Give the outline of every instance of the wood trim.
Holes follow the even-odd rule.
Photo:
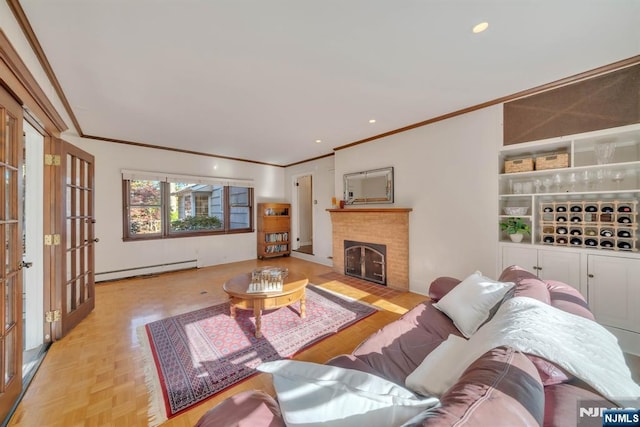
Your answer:
[[[403,213],[410,212],[414,209],[410,208],[346,208],[342,209],[326,209],[326,211],[333,213]]]
[[[322,155],[308,159],[288,164],[287,164],[282,167],[289,167],[301,164],[312,161],[317,160],[328,157],[334,156],[336,154],[333,152],[323,155]]]
[[[60,84],[35,34],[32,27],[29,22],[23,9],[18,0],[6,0],[31,47],[63,105],[67,113],[71,119],[78,133],[82,136],[82,131]],[[68,128],[61,118],[60,119],[64,128],[59,130],[62,132]]]
[[[334,152],[340,150],[407,131],[451,118],[488,107],[536,94],[563,86],[610,72],[631,66],[640,63],[640,55],[636,56],[581,73],[549,83],[492,100],[439,116],[394,130],[360,140],[334,148]]]
[[[3,79],[12,92],[16,94],[23,104],[33,111],[44,120],[47,119],[48,123],[44,123],[48,132],[58,134],[68,129],[65,123],[36,80],[22,60],[4,32],[0,28],[0,59],[7,70],[0,69],[0,75],[3,75]],[[10,73],[5,80],[5,72]]]
[[[191,150],[170,147],[166,147],[150,144],[136,142],[90,135],[83,134],[81,137],[101,141],[122,144],[168,151],[197,155],[208,157],[225,159],[250,163],[279,167],[284,167],[284,166],[276,164],[245,159],[213,154],[199,152]]]

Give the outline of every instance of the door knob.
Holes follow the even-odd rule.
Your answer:
[[[21,261],[18,265],[18,269],[27,268],[28,268],[32,267],[33,263],[34,262],[29,262]]]
[[[95,238],[94,240],[93,238],[93,242],[97,243],[98,241],[99,243],[99,238]],[[89,240],[85,240],[85,243],[89,242]]]

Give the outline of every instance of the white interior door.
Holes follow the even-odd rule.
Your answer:
[[[44,205],[43,200],[43,179],[44,137],[31,126],[28,122],[24,120],[23,127],[25,134],[25,206],[24,233],[25,249],[22,261],[30,268],[23,268],[23,276],[24,338],[24,352],[32,352],[40,348],[44,341],[44,291],[43,287],[44,279],[42,242],[44,241],[43,222]],[[25,364],[29,359],[25,353]]]

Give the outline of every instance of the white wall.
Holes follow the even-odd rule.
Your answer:
[[[196,260],[197,267],[214,265],[256,258],[256,233],[249,233],[178,238],[144,241],[123,241],[121,169],[133,169],[183,174],[254,179],[255,202],[279,201],[284,199],[284,168],[215,158],[92,140],[65,135],[65,140],[94,155],[95,159],[95,178],[96,196],[95,207],[96,225],[95,234],[100,240],[96,247],[96,281],[176,269],[181,265],[171,265],[141,269],[137,268],[192,260]],[[104,274],[112,271],[134,268],[138,270]]]
[[[291,166],[285,169],[284,188],[286,198],[290,203],[293,199],[296,177],[303,175],[312,175],[312,199],[317,202],[312,205],[313,229],[313,249],[314,255],[306,255],[295,252],[291,255],[326,265],[332,266],[332,228],[329,213],[325,210],[331,208],[331,198],[335,195],[334,184],[334,156],[327,157]],[[298,236],[292,235],[294,239]]]
[[[363,144],[336,151],[335,158],[335,196],[342,198],[343,174],[390,166],[394,166],[395,200],[394,205],[384,204],[377,207],[406,207],[414,209],[410,214],[410,291],[426,295],[430,282],[440,275],[463,278],[477,269],[490,276],[497,276],[497,249],[498,231],[496,218],[498,206],[496,174],[498,170],[497,149],[502,143],[502,106],[494,106]]]

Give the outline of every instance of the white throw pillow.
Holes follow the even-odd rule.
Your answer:
[[[467,339],[452,334],[425,357],[422,363],[406,378],[405,383],[406,387],[421,395],[430,396],[440,396],[457,382],[467,366],[463,362],[467,353],[465,347],[467,344]]]
[[[439,400],[435,397],[421,398],[410,391],[380,377],[356,370],[291,360],[282,360],[260,364],[257,369],[263,372],[271,373],[284,420],[288,427],[301,426],[309,427],[316,426],[344,427],[359,426],[385,426],[400,425],[422,411],[438,404]]]
[[[446,314],[465,337],[469,338],[488,318],[492,309],[515,284],[511,282],[500,282],[483,276],[480,272],[476,271],[456,286],[433,306]]]

